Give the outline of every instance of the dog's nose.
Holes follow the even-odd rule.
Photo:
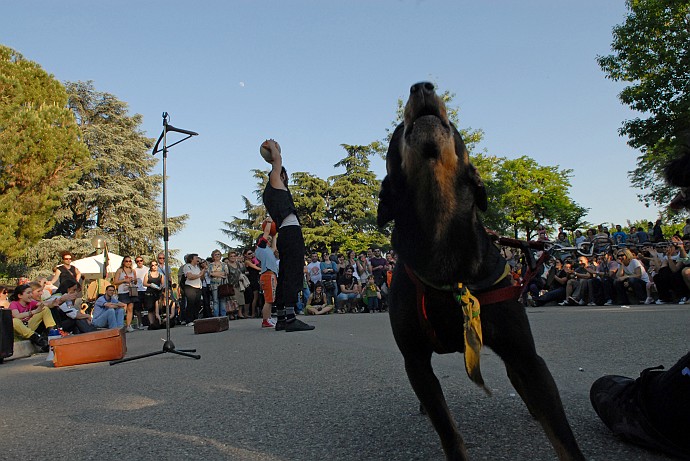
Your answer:
[[[434,93],[435,88],[433,84],[429,82],[420,82],[411,86],[410,90],[410,94],[414,94],[421,91],[423,95],[424,94],[430,94]]]

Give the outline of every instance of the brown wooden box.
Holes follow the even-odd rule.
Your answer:
[[[55,367],[59,367],[122,359],[126,352],[126,344],[125,333],[123,329],[108,329],[93,332],[67,336],[62,338],[51,340],[50,344],[53,348],[54,356],[53,363]]]
[[[224,316],[225,317],[215,317],[203,319],[199,319],[194,321],[194,334],[212,333],[217,332],[224,331],[229,329],[229,321],[228,317]]]

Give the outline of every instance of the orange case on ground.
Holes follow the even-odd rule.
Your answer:
[[[71,335],[50,341],[50,345],[53,347],[54,355],[53,363],[55,367],[59,367],[122,359],[126,352],[126,343],[125,334],[123,329],[109,329],[75,335]]]

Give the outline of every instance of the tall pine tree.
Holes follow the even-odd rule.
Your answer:
[[[151,255],[161,248],[162,228],[160,198],[162,175],[152,173],[158,160],[151,156],[152,139],[145,136],[140,128],[142,115],[128,115],[128,105],[111,94],[97,91],[91,81],[66,84],[70,107],[76,116],[83,139],[93,159],[92,167],[84,170],[78,181],[71,185],[65,196],[65,200],[58,216],[60,220],[48,237],[62,236],[82,238],[95,228],[107,236],[112,250],[128,255],[144,254]],[[188,215],[169,217],[169,230],[174,233],[183,227]]]
[[[0,44],[0,260],[14,259],[25,254],[26,250],[44,236],[55,223],[55,209],[59,207],[65,190],[79,178],[82,169],[89,166],[89,155],[85,146],[80,140],[80,133],[73,114],[67,107],[67,93],[61,83],[34,62],[24,59],[21,54]]]

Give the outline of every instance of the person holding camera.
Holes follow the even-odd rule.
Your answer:
[[[646,299],[646,285],[650,280],[648,275],[642,263],[632,255],[632,253],[628,248],[616,250],[616,258],[619,263],[619,267],[614,282],[614,286],[619,300],[624,304],[627,300],[627,290],[631,289],[634,293],[638,301],[641,302]]]

